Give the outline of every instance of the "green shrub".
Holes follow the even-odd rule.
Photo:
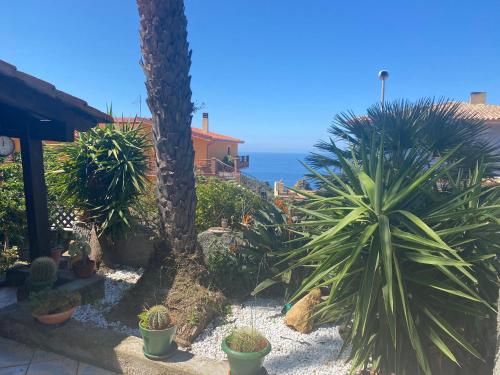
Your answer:
[[[63,150],[65,155],[60,176],[55,182],[64,199],[75,207],[81,210],[96,223],[100,232],[113,237],[122,233],[130,226],[131,216],[130,207],[133,201],[144,191],[146,183],[147,159],[144,152],[149,146],[146,134],[140,125],[128,124],[120,128],[111,123],[105,126],[93,128],[85,133],[80,133],[75,142],[65,146]]]
[[[19,252],[18,247],[14,246],[15,247],[7,248],[0,250],[0,275],[2,275],[8,270],[12,267],[19,258]]]
[[[5,159],[0,159],[0,239],[3,243],[3,248],[6,249],[14,246],[23,247],[27,231],[27,225],[25,211],[24,189],[23,180],[21,157],[19,153],[14,153],[12,162],[5,162]]]
[[[147,181],[143,192],[132,202],[131,209],[131,214],[134,220],[145,226],[155,233],[159,236],[162,235],[161,218],[157,202],[156,184],[152,182]]]
[[[85,261],[91,253],[91,247],[88,238],[77,232],[74,235],[74,239],[70,241],[68,248],[68,252],[71,257],[81,257],[81,259]]]
[[[224,181],[217,178],[200,178],[197,182],[196,189],[197,199],[196,220],[196,224],[198,231],[203,231],[211,227],[217,227],[221,225],[221,219],[228,219],[231,225],[239,225],[246,215],[252,215],[260,206],[261,202],[261,198],[251,191],[233,182]]]
[[[351,346],[352,372],[368,368],[382,374],[468,374],[487,366],[479,359],[485,352],[482,325],[496,323],[495,309],[498,293],[498,263],[496,259],[500,241],[500,186],[487,187],[482,181],[497,167],[489,146],[482,147],[468,136],[481,134],[468,128],[474,124],[454,113],[443,114],[441,108],[417,102],[416,108],[389,104],[385,111],[374,109],[369,110],[372,128],[361,136],[351,133],[352,149],[347,153],[337,147],[333,141],[329,146],[331,157],[342,169],[342,173],[338,175],[327,169],[323,176],[313,169],[309,170],[323,186],[318,193],[303,192],[307,197],[305,205],[296,207],[302,217],[301,222],[292,227],[306,242],[286,253],[283,261],[291,266],[280,274],[303,268],[311,270],[290,300],[296,300],[312,289],[320,286],[327,298],[318,305],[317,316],[323,322],[331,321],[349,326],[344,347]],[[461,125],[461,143],[455,134],[448,146],[440,135],[440,151],[428,144],[433,140],[413,134],[404,144],[401,137],[416,123],[428,130],[430,126],[419,122],[436,118]],[[471,155],[470,146],[476,143],[476,154]],[[431,122],[432,126],[439,127],[440,122]],[[343,123],[352,124],[345,117]]]

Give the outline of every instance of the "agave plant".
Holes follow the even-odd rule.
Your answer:
[[[351,329],[344,346],[351,345],[352,372],[369,368],[381,374],[444,374],[449,370],[479,362],[480,354],[474,344],[474,326],[483,319],[496,315],[493,305],[498,275],[496,259],[500,241],[500,203],[498,186],[485,187],[482,180],[486,166],[476,160],[476,167],[466,173],[462,168],[465,160],[459,155],[460,143],[437,158],[434,151],[416,147],[396,154],[400,159],[395,163],[395,151],[384,149],[388,143],[383,132],[373,129],[366,137],[358,139],[349,157],[333,143],[329,146],[342,170],[341,176],[326,168],[326,174],[321,174],[309,167],[310,173],[322,182],[322,190],[317,193],[301,191],[308,198],[305,205],[296,207],[303,215],[303,220],[296,225],[306,243],[285,253],[283,261],[291,265],[284,273],[304,267],[312,270],[292,297],[292,302],[314,288],[321,287],[326,297],[318,306],[317,316],[322,322],[333,321],[349,325]]]
[[[147,181],[145,176],[148,166],[145,151],[150,146],[147,137],[147,133],[143,131],[141,125],[134,122],[120,127],[111,124],[91,129],[84,133],[80,133],[75,142],[63,148],[64,155],[62,169],[58,181],[58,190],[69,202],[83,211],[91,219],[96,223],[100,232],[111,236],[119,234],[130,225],[131,216],[129,208],[134,200],[145,190]]]

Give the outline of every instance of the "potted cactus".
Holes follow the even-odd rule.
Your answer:
[[[81,295],[77,292],[71,292],[59,289],[45,289],[36,293],[31,293],[29,297],[28,306],[34,318],[41,323],[50,325],[62,323],[70,319],[76,308],[81,302]]]
[[[167,308],[161,305],[157,305],[150,308],[139,315],[139,327],[143,340],[143,352],[147,358],[154,359],[162,359],[168,356],[172,353],[174,345],[173,340],[177,327],[172,324]]]
[[[55,261],[50,257],[39,257],[33,261],[30,267],[28,281],[28,290],[31,292],[38,292],[44,289],[51,289],[56,280],[57,267]]]
[[[91,248],[89,242],[81,235],[75,232],[75,239],[70,242],[68,250],[69,254],[72,258],[71,262],[73,271],[78,278],[86,278],[91,277],[95,270],[95,261],[90,260],[89,256],[91,252]]]
[[[263,364],[265,356],[271,351],[271,343],[260,333],[252,328],[234,329],[230,335],[223,340],[221,345],[222,349],[227,355],[229,361],[230,371],[230,375],[260,375],[263,371]]]

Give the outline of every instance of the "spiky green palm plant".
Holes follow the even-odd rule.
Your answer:
[[[58,185],[55,189],[70,203],[82,210],[95,221],[101,233],[112,236],[117,236],[130,226],[131,216],[129,208],[138,195],[144,192],[147,181],[146,176],[148,165],[145,151],[150,147],[147,133],[143,131],[141,123],[126,123],[121,127],[111,124],[91,129],[84,133],[80,133],[74,143],[69,144],[63,148],[62,170],[54,172],[58,174],[59,178],[53,178],[54,183]]]
[[[398,154],[399,162],[394,162],[395,152],[384,148],[388,143],[383,133],[374,128],[366,137],[359,139],[349,158],[333,144],[331,150],[342,169],[342,175],[327,170],[326,176],[309,169],[322,184],[323,191],[317,194],[300,192],[308,197],[305,205],[295,208],[303,213],[303,219],[297,226],[306,241],[304,245],[287,252],[283,260],[291,265],[285,272],[303,267],[312,269],[292,298],[297,299],[313,288],[321,287],[327,297],[320,303],[317,313],[321,320],[349,324],[352,328],[344,345],[351,345],[352,372],[369,367],[381,374],[444,374],[448,370],[475,362],[470,359],[481,357],[469,338],[474,338],[473,326],[479,321],[494,314],[493,300],[486,295],[498,289],[496,255],[500,241],[500,202],[497,187],[484,188],[481,177],[485,167],[478,162],[470,173],[457,172],[464,161],[459,155],[460,143],[439,158],[433,151],[415,147]]]
[[[356,156],[360,157],[360,144],[369,142],[373,130],[379,135],[384,131],[384,147],[392,156],[389,162],[397,165],[404,160],[404,155],[410,150],[417,148],[425,152],[429,152],[436,156],[443,155],[456,147],[460,148],[451,158],[455,160],[461,159],[461,168],[473,168],[480,159],[486,167],[484,171],[485,175],[490,176],[499,173],[500,152],[494,144],[489,143],[485,135],[486,128],[484,122],[476,117],[475,113],[464,110],[460,103],[442,100],[422,99],[414,103],[402,100],[386,103],[383,110],[379,105],[375,105],[368,109],[365,116],[359,116],[351,112],[340,113],[336,116],[332,125],[328,130],[331,136],[328,140],[318,142],[316,146],[318,151],[308,156],[308,162],[316,168],[327,167],[340,167],[335,148],[341,142],[351,146]],[[351,150],[343,150],[342,155],[347,158],[351,158]]]

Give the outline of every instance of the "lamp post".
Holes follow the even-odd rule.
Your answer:
[[[378,74],[378,76],[381,81],[381,98],[380,103],[381,101],[381,106],[382,110],[384,109],[385,91],[385,80],[388,79],[389,75],[389,72],[385,70],[381,70]]]

